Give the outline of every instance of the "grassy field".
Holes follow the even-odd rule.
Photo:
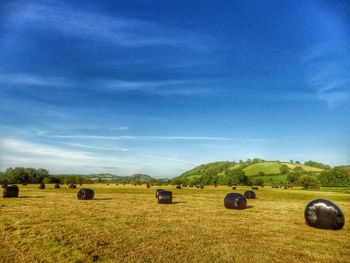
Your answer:
[[[243,170],[247,176],[251,176],[256,175],[260,172],[264,172],[266,175],[271,174],[280,174],[280,170],[279,169],[281,165],[279,162],[275,161],[271,161],[267,162],[264,162],[252,164],[245,168]]]
[[[283,165],[283,164],[287,165],[290,169],[294,169],[296,167],[302,167],[305,171],[316,172],[320,172],[324,170],[322,169],[313,167],[304,165],[303,164],[299,164],[284,162],[280,163]]]
[[[286,184],[287,182],[287,175],[266,175],[264,176],[252,176],[249,178],[254,179],[259,179],[257,178],[263,179],[265,184]]]
[[[346,222],[345,227],[339,231],[323,230],[311,228],[305,224],[303,213],[307,203],[316,198],[327,198],[337,203],[345,214],[346,219],[350,219],[350,199],[349,188],[334,193],[331,189],[316,191],[273,189],[269,187],[262,188],[257,191],[257,199],[248,201],[249,208],[241,211],[224,209],[223,200],[226,193],[232,192],[228,186],[207,187],[203,190],[188,187],[177,191],[174,186],[164,187],[172,190],[174,195],[174,205],[158,205],[154,195],[156,187],[149,189],[143,186],[90,185],[95,191],[95,200],[87,201],[79,201],[76,197],[77,189],[69,189],[65,186],[60,189],[54,189],[52,185],[47,185],[47,190],[39,190],[37,185],[20,186],[20,198],[12,199],[0,199],[0,262],[185,262],[350,262],[350,224]],[[248,188],[238,187],[237,192],[242,193]]]

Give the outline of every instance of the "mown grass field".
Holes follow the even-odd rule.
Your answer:
[[[47,185],[47,189],[39,190],[37,185],[20,186],[20,198],[12,199],[0,199],[0,262],[182,262],[350,262],[350,224],[346,221],[345,226],[341,231],[322,230],[308,227],[305,223],[303,213],[307,203],[316,198],[326,198],[337,203],[345,214],[346,220],[350,219],[350,191],[346,188],[334,193],[331,189],[316,191],[306,191],[299,189],[274,189],[270,187],[260,188],[257,192],[257,199],[248,200],[248,210],[229,210],[224,208],[223,199],[226,193],[233,192],[228,186],[207,187],[203,190],[192,188],[184,188],[177,191],[174,186],[163,187],[173,191],[174,197],[172,205],[158,205],[154,195],[156,187],[148,189],[144,186],[118,185],[93,185],[87,186],[95,190],[95,200],[87,201],[79,201],[76,197],[77,189],[68,189],[66,185],[59,189],[54,189],[52,185]],[[236,191],[242,193],[248,188],[239,186]]]

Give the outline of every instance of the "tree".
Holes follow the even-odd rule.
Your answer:
[[[234,169],[230,170],[227,170],[225,173],[225,174],[227,177],[231,177],[231,179],[229,179],[232,184],[240,184],[247,185],[249,181],[248,177],[246,176],[244,171],[241,169]]]
[[[281,165],[279,169],[281,174],[287,174],[289,171],[289,167],[287,165],[283,164],[284,165]]]
[[[297,183],[299,179],[302,175],[303,174],[297,173],[289,173],[287,176],[287,182],[293,184]]]
[[[350,169],[345,169],[341,167],[337,167],[330,170],[322,171],[318,178],[320,181],[322,186],[335,187],[349,187],[350,185]]]
[[[263,186],[264,184],[264,180],[262,178],[258,178],[257,180],[256,178],[255,184],[258,186]]]
[[[324,169],[331,169],[331,167],[329,165],[318,162],[312,161],[310,160],[304,163],[304,165],[305,165],[317,168]]]
[[[306,189],[319,189],[321,185],[321,183],[316,177],[308,175],[303,175],[299,180],[300,185],[304,187]]]
[[[294,173],[302,173],[306,171],[300,166],[296,166],[293,170]]]
[[[256,175],[261,176],[265,176],[265,173],[262,171],[258,171],[260,172]]]

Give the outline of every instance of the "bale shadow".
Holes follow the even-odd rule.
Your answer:
[[[188,202],[182,201],[175,201],[177,202],[172,202],[172,204],[177,204],[186,203]]]
[[[20,196],[17,198],[45,198],[45,196]]]
[[[93,200],[99,201],[102,200],[112,200],[112,198],[94,198]]]
[[[247,209],[253,208],[253,206],[249,205],[247,205],[246,208]]]

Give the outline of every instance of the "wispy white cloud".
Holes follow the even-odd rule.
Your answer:
[[[160,156],[146,153],[141,153],[124,150],[119,151],[118,157],[112,153],[102,153],[94,150],[110,150],[114,151],[118,148],[89,145],[71,143],[70,146],[77,148],[82,148],[85,150],[70,149],[66,147],[61,147],[40,143],[10,138],[2,138],[0,141],[0,170],[17,166],[41,167],[49,169],[52,173],[89,173],[110,172],[117,174],[126,175],[139,172],[147,173],[156,176],[174,176],[196,165],[196,163],[166,156]]]
[[[123,152],[129,152],[129,150],[125,148],[113,147],[108,147],[96,146],[83,144],[73,143],[64,143],[67,145],[73,146],[81,148],[96,150],[110,151]]]
[[[86,89],[102,91],[111,93],[134,92],[138,92],[143,94],[165,96],[172,96],[176,95],[181,96],[204,95],[212,95],[216,93],[220,93],[221,89],[218,87],[214,89],[212,87],[212,81],[208,80],[173,80],[135,81],[137,80],[130,81],[115,79],[101,79],[79,80],[62,77],[52,76],[44,76],[32,74],[14,73],[8,74],[0,73],[0,83],[5,87],[16,88],[35,87],[69,89],[73,88],[78,89]]]
[[[0,82],[3,86],[10,85],[14,85],[22,87],[25,86],[38,86],[51,88],[52,87],[73,87],[74,85],[71,80],[67,79],[68,78],[49,76],[45,76],[30,74],[24,74],[18,73],[6,74],[2,73],[1,75],[0,73]]]
[[[168,96],[175,95],[182,95],[186,96],[191,95],[212,95],[216,93],[220,93],[220,87],[212,88],[212,81],[208,80],[170,80],[158,81],[160,80],[152,81],[134,81],[116,80],[110,79],[108,80],[99,80],[93,81],[92,86],[99,87],[105,90],[110,91],[117,91],[121,92],[132,91],[137,91],[148,94]]]
[[[127,126],[123,126],[121,127],[114,127],[110,128],[110,130],[115,131],[128,131],[129,129],[129,127]]]
[[[171,141],[180,140],[187,141],[185,140],[194,141],[221,141],[242,140],[240,139],[231,138],[223,137],[216,137],[194,136],[111,136],[89,135],[58,135],[41,133],[40,136],[43,136],[51,138],[74,139],[84,139],[107,140],[131,140],[154,141],[159,141],[166,140]]]
[[[46,30],[54,30],[73,37],[91,41],[102,41],[121,46],[128,47],[138,47],[156,45],[179,46],[184,46],[190,42],[195,42],[198,37],[192,33],[184,30],[174,29],[166,26],[135,18],[129,18],[118,16],[111,16],[100,13],[96,10],[92,11],[86,10],[80,7],[57,2],[55,3],[51,2],[44,5],[37,3],[21,3],[18,8],[8,19],[10,23],[24,27],[30,27],[43,28]]]
[[[330,108],[350,100],[350,55],[349,51],[350,44],[342,42],[331,42],[329,43],[324,43],[314,47],[304,59],[303,63],[305,70],[305,79],[307,83],[316,93],[319,99],[326,102]]]

